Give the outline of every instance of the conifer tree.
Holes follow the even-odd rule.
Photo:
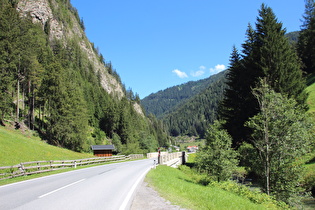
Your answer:
[[[286,31],[282,27],[282,23],[278,21],[271,8],[267,7],[263,4],[259,13],[259,17],[257,18],[256,29],[256,44],[254,47],[254,54],[258,55],[256,62],[257,64],[257,70],[261,72],[261,75],[267,79],[267,82],[275,91],[293,98],[301,104],[305,103],[306,96],[303,91],[305,87],[305,81],[303,78],[300,63],[296,53],[291,47],[285,35]]]
[[[229,130],[230,134],[237,139],[241,138],[239,133],[241,130],[243,122],[244,124],[244,119],[241,118],[242,114],[242,108],[245,104],[242,95],[245,91],[242,91],[243,87],[247,83],[244,83],[239,79],[243,77],[240,75],[244,72],[242,68],[240,55],[234,45],[230,60],[230,67],[227,74],[227,87],[224,93],[225,97],[220,105],[219,110],[220,117],[225,120],[224,127]]]
[[[225,127],[233,138],[234,146],[247,139],[251,131],[244,127],[244,123],[251,117],[258,113],[259,109],[257,99],[253,96],[252,92],[260,78],[265,78],[269,86],[275,90],[275,91],[293,98],[299,102],[299,104],[304,104],[307,95],[303,91],[305,87],[305,82],[303,78],[300,63],[295,51],[291,47],[285,35],[285,29],[282,28],[282,24],[278,21],[271,8],[262,4],[256,24],[256,29],[254,30],[249,26],[247,32],[247,41],[241,46],[243,47],[241,60],[236,62],[235,59],[231,61],[230,75],[227,83],[230,88],[226,91],[225,100],[221,109],[221,113],[228,111],[232,115],[228,117],[223,115],[223,119],[226,120]],[[236,56],[233,50],[232,58]],[[234,100],[240,100],[239,104]]]
[[[305,9],[305,13],[303,17],[304,19],[303,25],[302,25],[300,34],[298,42],[298,52],[301,59],[304,65],[303,66],[303,70],[307,73],[314,73],[315,71],[315,41],[314,36],[315,38],[315,4],[314,0],[307,0],[306,2]]]
[[[13,95],[15,83],[15,78],[17,74],[18,69],[19,57],[18,37],[20,36],[20,27],[21,23],[20,19],[16,10],[10,2],[3,0],[0,3],[0,124],[3,124],[3,120],[5,116],[9,114],[12,110],[13,106]]]

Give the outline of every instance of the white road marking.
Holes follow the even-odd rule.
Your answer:
[[[82,179],[78,181],[77,181],[62,187],[47,193],[40,196],[37,198],[42,198],[46,196],[54,193],[61,190],[71,186],[80,182],[84,181],[86,179]]]
[[[148,168],[138,179],[134,184],[124,200],[119,209],[120,210],[125,210],[134,192],[136,188],[139,183],[149,171],[152,168]]]

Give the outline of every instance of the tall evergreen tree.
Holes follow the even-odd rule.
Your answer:
[[[247,41],[242,45],[243,49],[240,61],[234,49],[231,58],[231,65],[230,72],[227,83],[229,87],[226,91],[225,99],[221,108],[221,113],[223,113],[223,118],[226,122],[224,126],[232,136],[234,146],[237,146],[241,141],[247,140],[251,131],[244,127],[244,123],[251,117],[258,113],[259,109],[257,99],[252,95],[252,90],[256,85],[260,78],[266,78],[267,82],[275,91],[293,98],[301,104],[305,103],[306,95],[303,91],[305,87],[305,82],[303,78],[299,60],[294,49],[292,49],[285,35],[285,29],[282,28],[282,24],[278,21],[271,8],[262,4],[256,24],[256,29],[254,30],[249,26],[247,32]],[[239,99],[240,102],[234,101]],[[226,112],[229,114],[224,114]]]
[[[315,34],[315,4],[314,0],[306,0],[304,19],[301,29],[301,30],[298,42],[298,52],[301,59],[304,65],[303,66],[303,70],[307,73],[314,73],[315,71],[315,38],[314,40]]]
[[[256,29],[256,38],[255,42],[257,43],[254,47],[254,53],[259,56],[256,61],[258,69],[267,80],[268,83],[275,91],[293,98],[301,104],[305,103],[306,97],[303,91],[306,86],[302,74],[300,62],[294,49],[292,49],[285,35],[286,30],[282,28],[282,23],[278,21],[271,8],[267,7],[263,4],[259,13],[259,17],[257,18]]]
[[[12,110],[13,106],[13,97],[12,97],[14,89],[14,78],[16,74],[18,67],[18,43],[17,41],[20,34],[20,30],[19,28],[20,24],[20,20],[18,14],[15,9],[8,1],[2,0],[0,3],[1,8],[0,9],[0,124],[3,124],[3,120],[5,116],[9,114]]]
[[[245,141],[251,132],[244,124],[250,116],[254,116],[257,112],[257,102],[251,92],[251,88],[255,85],[259,76],[256,66],[255,59],[256,54],[253,53],[255,42],[255,32],[249,23],[246,35],[247,39],[243,45],[242,55],[239,54],[236,48],[233,49],[230,60],[230,66],[227,77],[227,82],[228,87],[225,91],[225,97],[220,107],[219,113],[224,122],[223,126],[233,138],[233,147],[240,146],[241,142]]]

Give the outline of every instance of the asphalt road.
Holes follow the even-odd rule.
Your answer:
[[[0,186],[0,210],[14,209],[39,210],[45,209],[46,210],[52,209],[56,210],[71,209],[81,210],[89,209],[116,210],[129,209],[134,191],[145,175],[153,165],[154,159],[147,159],[145,160],[133,161],[99,166],[77,170],[21,182],[3,186]]]

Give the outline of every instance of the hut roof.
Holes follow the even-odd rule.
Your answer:
[[[114,145],[92,145],[91,147],[93,151],[98,150],[114,150],[115,149]]]

